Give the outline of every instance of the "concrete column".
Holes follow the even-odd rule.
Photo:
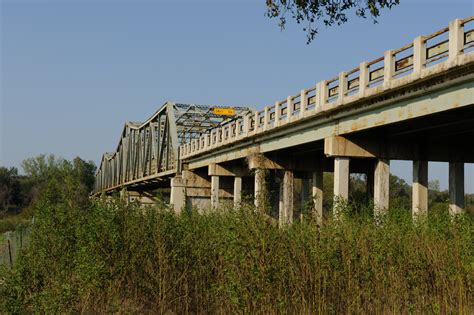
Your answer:
[[[334,209],[336,209],[337,204],[335,203],[339,200],[348,200],[349,190],[349,158],[345,157],[335,157],[334,172],[334,197],[335,205]],[[333,213],[336,215],[337,217],[337,213]]]
[[[366,186],[367,196],[368,200],[372,200],[374,196],[374,170],[372,170],[372,171],[366,174]]]
[[[122,188],[120,191],[120,199],[124,201],[127,205],[129,202],[128,193],[127,188]]]
[[[279,219],[283,217],[284,215],[284,211],[283,190],[283,178],[281,178],[279,186],[279,202],[278,206],[279,212]]]
[[[375,214],[379,215],[386,212],[389,206],[389,185],[390,165],[390,161],[383,159],[379,159],[376,164],[374,175],[374,198]]]
[[[450,198],[449,211],[451,215],[459,214],[464,212],[465,201],[464,200],[464,163],[460,162],[449,162],[449,192]]]
[[[317,171],[312,173],[312,195],[314,208],[313,209],[316,220],[318,224],[322,224],[323,214],[323,171]]]
[[[294,197],[294,173],[285,169],[282,184],[281,182],[282,188],[280,191],[282,194],[282,209],[280,209],[279,226],[284,226],[292,223],[293,219]]]
[[[335,157],[334,174],[334,194],[333,215],[337,218],[339,218],[340,214],[339,202],[348,200],[349,190],[349,158],[345,157]]]
[[[214,208],[218,208],[219,206],[219,176],[211,176],[211,207]]]
[[[176,213],[180,213],[183,208],[185,207],[186,199],[185,190],[185,186],[182,177],[178,175],[178,176],[175,177],[171,179],[170,203],[173,207],[173,208]]]
[[[301,207],[300,205],[301,211],[301,218],[302,216],[303,210],[305,210],[309,197],[309,181],[311,181],[307,178],[302,178],[301,181],[301,191],[300,195]]]
[[[428,210],[428,161],[413,161],[413,174],[412,197],[412,214],[414,218],[426,215]]]
[[[235,176],[234,179],[234,191],[233,195],[234,201],[234,207],[236,207],[240,205],[241,201],[242,181],[242,177],[240,176]]]
[[[264,211],[265,201],[266,185],[265,170],[260,168],[256,168],[258,169],[255,169],[255,175],[254,202],[255,206],[257,209],[257,211]]]

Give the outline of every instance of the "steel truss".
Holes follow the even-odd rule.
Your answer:
[[[154,114],[146,121],[142,123],[132,122],[125,123],[119,143],[115,152],[104,154],[99,168],[96,174],[95,193],[112,190],[135,183],[168,174],[172,174],[176,171],[179,164],[179,157],[178,150],[179,146],[199,137],[218,125],[227,123],[244,115],[252,110],[247,107],[228,107],[188,104],[167,102]],[[226,116],[215,114],[214,108],[227,108],[236,113],[232,116]]]

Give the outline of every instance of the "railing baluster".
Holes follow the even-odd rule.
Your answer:
[[[290,122],[291,117],[293,113],[293,98],[292,96],[288,96],[287,99],[287,112],[286,121],[287,123]]]
[[[344,98],[345,98],[347,91],[347,76],[346,72],[342,72],[339,74],[338,83],[338,103],[342,104]]]
[[[257,111],[255,111],[254,118],[254,124],[253,133],[256,134],[258,129],[259,119],[259,112]]]
[[[307,109],[308,104],[307,91],[304,89],[300,91],[300,117],[304,117],[305,113]]]
[[[395,59],[392,50],[389,50],[385,52],[384,57],[384,72],[383,85],[385,89],[390,88],[390,85],[395,72]]]
[[[450,64],[457,63],[457,57],[460,53],[463,48],[464,44],[464,27],[461,23],[461,20],[457,19],[449,23],[449,55],[448,59]]]
[[[359,97],[364,97],[366,92],[369,81],[369,73],[368,62],[365,61],[360,63],[359,70],[359,89],[358,93]]]
[[[280,125],[281,113],[281,103],[278,101],[276,101],[274,107],[275,105],[275,111],[274,126],[277,127]]]
[[[413,42],[413,78],[417,78],[421,77],[421,71],[425,68],[426,56],[426,41],[425,41],[423,36],[417,36]]]
[[[327,81],[325,80],[318,82],[317,91],[317,101],[316,106],[320,109],[322,110],[325,104],[327,103],[328,99],[328,90]]]
[[[263,131],[266,131],[268,129],[269,121],[269,106],[265,106],[264,111],[263,129]]]
[[[250,126],[251,128],[250,124],[251,114],[247,114],[244,118],[244,137],[248,137],[248,136],[250,132]]]

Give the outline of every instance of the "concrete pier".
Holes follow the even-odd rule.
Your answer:
[[[283,176],[283,180],[281,183],[281,187],[280,191],[281,197],[279,198],[283,201],[280,204],[282,208],[280,209],[279,224],[280,226],[284,226],[293,223],[294,201],[294,173],[291,171],[285,170]]]
[[[265,208],[266,190],[266,172],[264,169],[258,168],[256,169],[255,170],[255,177],[254,198],[254,203],[257,210],[258,211],[265,211],[264,206]]]
[[[376,164],[374,175],[374,202],[375,214],[376,216],[384,213],[388,210],[389,204],[389,187],[390,165],[390,161],[383,159],[379,159]]]
[[[317,223],[320,224],[322,223],[323,215],[323,171],[316,171],[312,173],[312,188],[313,208],[313,212]]]
[[[211,206],[212,208],[217,209],[219,206],[219,176],[211,176]]]
[[[234,179],[233,195],[234,207],[236,207],[240,206],[242,194],[242,177],[240,176],[235,176]]]
[[[170,202],[173,207],[173,208],[176,213],[180,213],[182,209],[184,209],[186,202],[185,186],[183,180],[182,176],[177,176],[171,179],[171,185]]]
[[[413,174],[412,197],[412,214],[414,218],[421,216],[426,216],[428,209],[428,161],[413,161]]]
[[[334,203],[335,201],[334,208],[334,216],[338,217],[340,213],[337,213],[338,205],[337,203],[343,201],[347,201],[349,194],[349,165],[350,159],[346,157],[335,157],[334,162]]]
[[[449,210],[450,214],[453,215],[459,214],[464,212],[465,201],[464,198],[464,163],[458,162],[449,162],[449,197],[450,195]]]

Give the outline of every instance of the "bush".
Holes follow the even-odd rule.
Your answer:
[[[297,222],[282,230],[271,220],[247,206],[240,209],[226,209],[199,214],[195,211],[175,214],[165,208],[142,208],[135,204],[125,204],[119,198],[85,201],[69,195],[64,188],[52,185],[38,202],[29,250],[22,255],[12,272],[4,269],[4,280],[0,282],[0,303],[5,312],[31,312],[48,313],[73,312],[243,313],[471,313],[473,309],[474,251],[473,220],[466,216],[453,220],[443,211],[433,211],[426,220],[413,223],[407,210],[392,209],[381,225],[374,224],[369,212],[364,210],[355,215],[346,208],[343,221],[329,221],[320,228],[310,221]]]

